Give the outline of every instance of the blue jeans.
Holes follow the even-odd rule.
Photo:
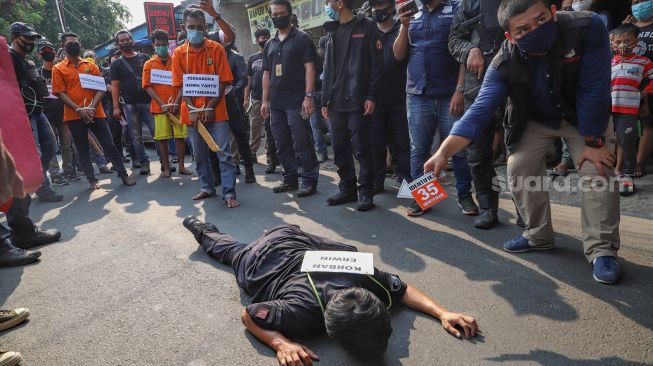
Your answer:
[[[142,134],[141,122],[144,122],[153,137],[155,133],[154,124],[154,118],[150,110],[150,103],[142,103],[140,104],[124,104],[124,113],[128,123],[128,128],[136,155],[136,157],[142,165],[143,164],[149,162],[149,157],[145,150]],[[155,144],[158,152],[158,144]],[[133,156],[131,160],[135,160]]]
[[[326,121],[324,119],[321,113],[321,109],[318,107],[321,103],[319,97],[315,97],[315,111],[310,117],[310,123],[312,130],[315,147],[317,153],[322,154],[327,152],[327,142],[324,134],[322,130],[322,125],[324,125]]]
[[[292,109],[270,109],[270,124],[277,150],[277,156],[283,167],[284,171],[284,183],[296,186],[298,183],[298,177],[301,173],[302,183],[303,186],[312,186],[317,184],[319,173],[319,165],[313,144],[313,138],[310,124],[306,120],[302,119],[300,108]]]
[[[453,125],[459,119],[450,114],[450,106],[451,96],[426,97],[408,94],[406,103],[410,138],[410,160],[411,174],[413,179],[419,178],[423,173],[423,165],[431,156],[431,148],[436,130],[439,126],[441,138],[446,139]],[[472,177],[466,157],[466,148],[452,157],[454,175],[456,179],[456,186],[459,197],[470,193]]]
[[[50,191],[50,181],[47,173],[50,161],[52,160],[56,153],[57,146],[56,142],[56,138],[47,117],[42,113],[29,116],[34,139],[38,153],[40,155],[43,172],[43,181],[41,186],[35,194],[40,195]]]
[[[216,153],[220,164],[220,169],[223,199],[230,197],[236,198],[235,186],[236,178],[236,168],[231,153],[229,124],[226,122],[219,122],[207,123],[205,126],[221,150]],[[216,194],[215,185],[211,169],[210,156],[213,152],[209,150],[208,146],[195,127],[189,126],[188,130],[196,165],[196,169],[200,182],[200,190],[213,195]]]

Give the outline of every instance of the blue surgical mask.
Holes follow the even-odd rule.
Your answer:
[[[653,16],[653,1],[649,0],[649,1],[642,2],[632,6],[632,13],[634,17],[641,21],[647,20]]]
[[[192,30],[188,30],[187,33],[187,37],[188,41],[192,44],[200,44],[203,42],[205,34],[204,31]]]
[[[546,54],[554,45],[557,35],[557,26],[553,18],[549,21],[539,26],[515,42],[523,53],[534,55],[539,55]]]
[[[331,6],[332,5],[328,3],[326,4],[325,5],[325,12],[329,18],[335,21],[337,21],[339,17],[339,12],[338,12]]]

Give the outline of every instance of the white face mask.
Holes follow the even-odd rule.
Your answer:
[[[572,4],[572,7],[574,11],[585,11],[589,9],[592,3],[592,0],[583,0],[585,1],[576,2]]]

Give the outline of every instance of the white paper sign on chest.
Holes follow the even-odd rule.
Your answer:
[[[106,85],[104,77],[87,74],[80,73],[79,76],[81,87],[85,89],[89,89],[102,91],[106,91]]]
[[[305,253],[301,268],[301,272],[325,272],[346,273],[363,274],[374,275],[373,257],[372,253],[366,253],[346,251],[307,251]]]
[[[172,86],[172,73],[173,72],[164,70],[156,69],[152,69],[151,72],[150,78],[150,82],[153,84],[157,84],[166,85]]]
[[[188,97],[219,97],[220,93],[220,83],[218,75],[198,74],[183,74],[183,96]]]

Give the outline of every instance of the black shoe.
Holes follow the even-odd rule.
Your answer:
[[[23,249],[27,249],[38,246],[50,244],[60,240],[61,236],[61,231],[54,229],[45,230],[37,229],[34,233],[26,234],[12,234],[12,239],[13,245],[19,248]]]
[[[245,182],[248,183],[255,183],[256,181],[255,173],[254,172],[253,165],[248,165],[250,166],[245,167]]]
[[[142,175],[149,175],[151,172],[150,167],[150,163],[148,162],[146,162],[142,164],[141,165],[139,174]]]
[[[361,196],[358,202],[357,206],[357,210],[363,212],[371,210],[374,206],[373,200],[372,197],[366,196]]]
[[[475,227],[481,229],[490,229],[498,224],[498,216],[496,207],[489,209],[483,209],[475,219],[474,224]]]
[[[311,185],[302,185],[302,186],[297,193],[298,198],[299,197],[307,197],[312,195],[316,193],[317,191],[317,186],[318,185],[315,184]]]
[[[288,184],[284,182],[277,186],[273,187],[273,192],[276,193],[280,193],[292,191],[298,189],[298,185],[294,185]]]
[[[134,161],[132,163],[132,168],[135,169],[140,169],[142,167],[141,163]]]
[[[322,152],[324,153],[319,153],[317,154],[318,162],[321,163],[327,162],[329,160],[327,152]]]
[[[6,238],[7,239],[0,239],[0,267],[4,267],[17,266],[25,265],[37,261],[41,254],[41,251],[29,251],[13,246],[10,239]]]
[[[38,196],[39,201],[44,202],[59,202],[63,200],[64,196],[61,194],[52,190],[50,190]]]
[[[339,205],[351,202],[356,202],[358,201],[358,197],[356,192],[343,192],[341,191],[328,198],[327,201],[328,205],[334,206],[335,205]]]
[[[269,164],[265,171],[265,174],[274,174],[276,171],[276,165]]]
[[[71,181],[78,181],[82,178],[80,176],[75,173],[72,174],[64,175],[64,178],[70,182]]]
[[[464,215],[474,216],[478,215],[479,211],[478,207],[474,201],[471,194],[467,194],[462,196],[459,196],[458,201],[458,206],[461,210]]]
[[[67,185],[70,183],[61,175],[57,175],[51,178],[51,184],[55,186],[60,186]]]
[[[202,238],[205,232],[215,232],[219,233],[220,232],[216,226],[212,224],[203,222],[194,216],[187,216],[183,221],[183,225],[193,234],[197,241],[201,243]]]

